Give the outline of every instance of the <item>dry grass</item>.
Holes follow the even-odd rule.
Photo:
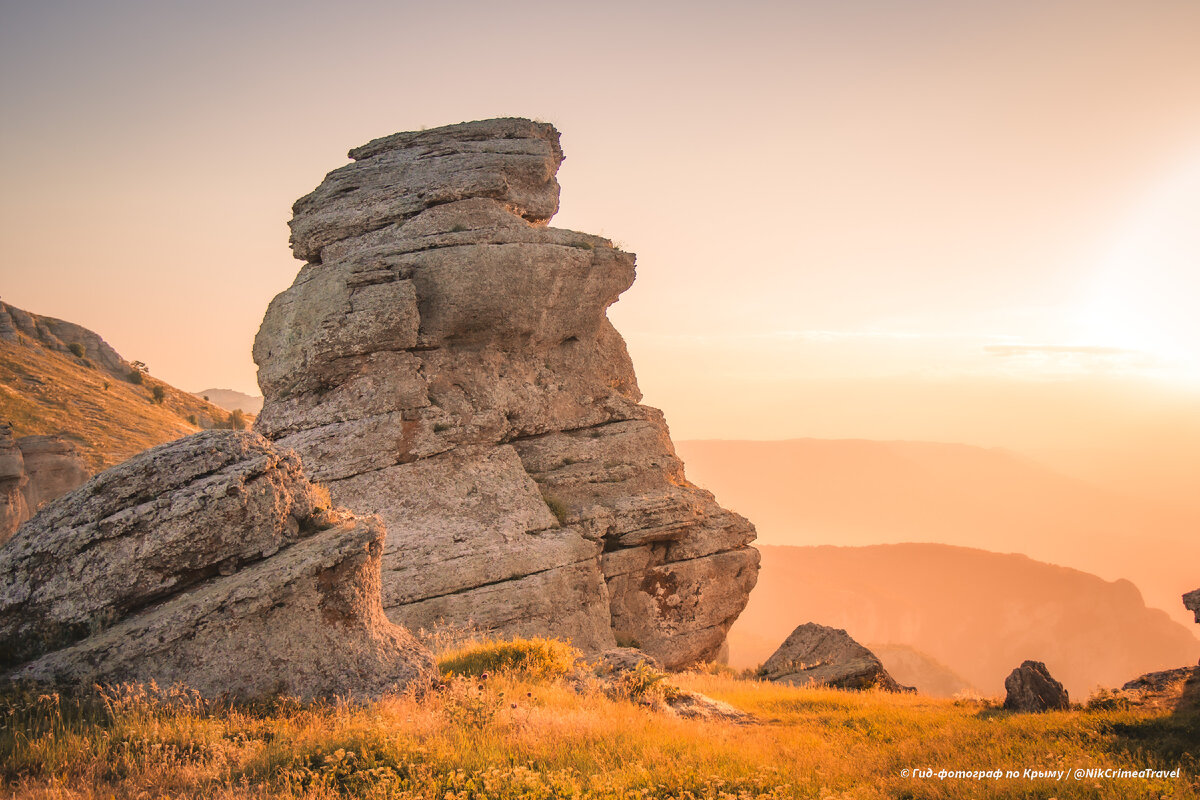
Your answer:
[[[100,471],[152,446],[175,439],[229,418],[228,412],[149,376],[140,384],[133,384],[68,354],[49,350],[36,344],[0,341],[0,418],[12,424],[14,436],[45,434],[64,435],[78,443],[91,471]],[[163,402],[154,401],[154,388],[162,387]],[[189,423],[188,417],[194,417],[198,424]]]
[[[285,697],[239,707],[207,702],[186,691],[137,686],[111,689],[70,700],[48,694],[11,692],[4,702],[0,747],[4,792],[27,797],[142,798],[146,797],[433,798],[911,798],[1008,797],[1197,798],[1197,718],[1129,710],[1080,710],[1039,715],[1008,715],[987,703],[932,700],[913,696],[792,688],[711,673],[676,676],[682,688],[700,691],[755,714],[762,724],[746,726],[682,720],[600,692],[578,692],[562,679],[533,679],[519,672],[502,672],[486,678],[458,677],[423,697],[397,696],[366,704],[347,702],[304,704]],[[1183,768],[1182,779],[950,780],[902,777],[902,769]]]

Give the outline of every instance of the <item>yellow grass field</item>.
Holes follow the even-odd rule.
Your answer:
[[[346,702],[303,704],[287,696],[244,705],[207,702],[179,687],[121,686],[70,699],[54,694],[9,690],[4,701],[0,748],[4,796],[40,798],[426,798],[433,800],[480,798],[1113,798],[1195,798],[1200,796],[1200,721],[1195,713],[1093,708],[1042,714],[1009,714],[991,702],[787,687],[721,674],[688,673],[670,678],[681,689],[699,691],[756,715],[756,724],[687,720],[639,702],[584,688],[560,676],[509,673],[450,677],[442,690],[391,697],[365,704]],[[1179,777],[1073,777],[1076,770],[1179,770]],[[922,770],[1012,770],[1018,777],[954,778],[904,772]],[[1064,780],[1020,776],[1026,769],[1068,771]]]

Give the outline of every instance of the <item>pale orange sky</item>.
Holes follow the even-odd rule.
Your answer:
[[[215,385],[257,393],[249,348],[269,299],[289,284],[300,265],[286,248],[290,204],[345,161],[346,149],[389,132],[494,116],[521,115],[553,121],[563,133],[562,210],[552,224],[607,235],[639,255],[639,280],[610,313],[629,345],[647,401],[665,408],[676,438],[830,436],[934,439],[1037,449],[1080,448],[1111,438],[1145,444],[1167,421],[1200,419],[1200,98],[1200,5],[1192,0],[850,2],[833,3],[566,3],[254,3],[207,4],[4,2],[0,20],[0,241],[0,296],[21,308],[86,324],[173,385],[195,390]]]

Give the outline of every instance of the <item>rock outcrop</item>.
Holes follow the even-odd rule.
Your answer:
[[[0,545],[7,541],[20,525],[46,503],[83,484],[90,474],[75,444],[61,437],[37,435],[14,438],[10,427],[0,422]]]
[[[47,503],[65,494],[86,482],[90,475],[77,446],[72,442],[59,436],[31,435],[16,439],[24,462],[25,471],[29,481],[26,491],[26,500],[33,514]]]
[[[386,534],[379,520],[329,508],[326,492],[306,479],[297,456],[279,451],[256,434],[212,431],[153,448],[100,475],[42,510],[0,552],[0,667],[9,677],[56,681],[155,681],[165,686],[179,681],[208,695],[252,696],[281,690],[304,698],[349,693],[371,695],[433,677],[433,658],[407,632],[387,621],[380,603],[380,559]]]
[[[30,313],[0,301],[0,339],[15,342],[25,340],[62,353],[72,352],[72,345],[88,360],[114,376],[124,377],[130,367],[112,347],[93,331],[71,322]]]
[[[845,630],[832,628],[813,623],[807,623],[797,627],[762,666],[759,672],[762,677],[771,681],[795,685],[811,685],[853,690],[879,689],[892,692],[915,691],[897,683],[872,652],[855,641]]]
[[[1067,710],[1069,706],[1069,696],[1063,685],[1052,677],[1044,663],[1038,661],[1026,660],[1005,679],[1006,698],[1003,707],[1008,710],[1022,712],[1040,712],[1052,710]]]
[[[1182,599],[1185,607],[1194,613],[1197,623],[1200,623],[1200,589],[1196,589],[1183,595]]]
[[[599,237],[545,226],[558,207],[559,134],[550,124],[503,118],[389,136],[350,151],[353,163],[331,172],[316,190],[295,203],[291,242],[296,257],[307,261],[292,286],[272,301],[253,347],[265,403],[255,429],[300,454],[312,475],[328,485],[337,504],[382,517],[390,533],[383,558],[383,604],[392,619],[413,629],[466,621],[501,634],[559,636],[593,652],[632,642],[671,669],[713,657],[755,583],[758,561],[753,526],[686,480],[660,412],[638,404],[641,397],[624,343],[604,312],[634,280],[634,257]]]
[[[24,459],[8,425],[0,423],[0,545],[4,544],[22,523],[31,516],[26,496],[28,477],[25,472]]]

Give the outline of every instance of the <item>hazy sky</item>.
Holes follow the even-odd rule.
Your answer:
[[[496,116],[528,116],[554,122],[563,133],[562,210],[552,224],[607,235],[639,255],[639,279],[610,314],[629,343],[648,402],[664,406],[677,437],[863,436],[944,439],[1025,446],[1083,443],[1135,386],[1149,386],[1142,421],[1161,403],[1190,414],[1200,379],[1200,73],[1200,4],[1192,0],[1037,0],[747,3],[673,2],[544,3],[6,2],[0,20],[0,297],[21,308],[82,323],[181,388],[225,387],[257,393],[249,348],[268,302],[300,269],[287,248],[289,205],[344,161],[348,148],[390,132]],[[1084,415],[1071,410],[1084,395],[1108,398]],[[1040,431],[1069,432],[1044,443]]]

